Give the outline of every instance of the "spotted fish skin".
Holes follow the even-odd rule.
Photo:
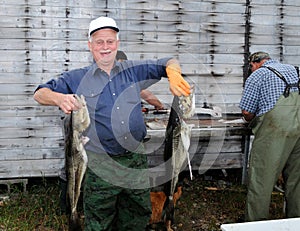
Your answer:
[[[88,160],[86,152],[84,148],[84,144],[89,141],[87,137],[82,136],[82,133],[89,127],[90,121],[89,115],[84,97],[75,95],[74,97],[78,100],[78,102],[81,106],[79,110],[75,111],[68,115],[66,117],[64,121],[65,141],[65,161],[67,177],[67,198],[69,199],[70,209],[69,226],[69,230],[77,231],[81,230],[81,225],[80,220],[78,216],[77,210],[77,206],[81,190],[81,185],[87,166]]]

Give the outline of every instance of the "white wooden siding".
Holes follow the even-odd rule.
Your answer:
[[[220,106],[224,112],[239,112],[238,104],[241,97],[245,62],[245,53],[261,50],[267,51],[275,58],[283,62],[299,65],[300,56],[299,39],[300,31],[299,18],[300,2],[296,0],[257,0],[253,1],[239,0],[200,0],[146,0],[142,1],[130,0],[90,0],[80,1],[58,0],[0,0],[0,112],[0,178],[53,175],[58,175],[63,162],[63,140],[61,128],[61,112],[55,107],[40,106],[31,98],[37,85],[57,76],[64,71],[85,66],[93,61],[87,47],[87,33],[90,20],[102,15],[106,15],[115,18],[120,28],[121,49],[125,51],[130,59],[143,59],[175,56],[181,61],[183,71],[188,77],[188,81],[196,83],[197,103],[200,107],[205,102],[212,106]],[[171,104],[172,96],[168,90],[168,81],[165,79],[149,88],[166,104]],[[240,152],[236,151],[235,158],[225,154],[218,166],[225,162],[230,163],[230,159],[240,159]]]

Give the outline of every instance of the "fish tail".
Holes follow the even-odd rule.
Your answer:
[[[175,208],[173,199],[173,195],[169,196],[168,202],[168,206],[167,204],[165,215],[166,215],[166,221],[171,221],[171,224],[175,223],[174,222],[174,218]]]
[[[82,229],[81,223],[77,212],[75,211],[76,212],[72,212],[69,219],[69,231],[81,231]]]

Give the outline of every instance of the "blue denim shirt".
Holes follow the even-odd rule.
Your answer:
[[[170,58],[142,61],[134,61],[130,60],[121,62],[116,62],[109,75],[98,67],[96,63],[90,66],[63,73],[58,79],[53,79],[44,84],[38,86],[37,90],[45,87],[59,93],[84,95],[86,100],[91,120],[91,124],[85,135],[89,137],[90,141],[86,145],[87,150],[99,153],[107,152],[112,155],[122,154],[128,151],[134,151],[146,135],[146,128],[141,110],[141,104],[140,91],[148,87],[161,79],[161,77],[166,77],[166,63]]]

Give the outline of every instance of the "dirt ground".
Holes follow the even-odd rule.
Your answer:
[[[244,216],[245,202],[247,190],[245,185],[241,185],[241,169],[234,169],[225,171],[217,170],[209,171],[204,175],[200,175],[194,174],[195,178],[191,181],[188,176],[184,176],[181,181],[183,188],[183,192],[181,197],[177,203],[175,210],[175,220],[172,226],[173,230],[182,231],[219,231],[221,225],[227,223],[233,223],[240,222],[240,218]],[[270,219],[276,219],[283,218],[283,195],[278,192],[274,192],[272,196],[272,201],[270,207]],[[157,226],[155,230],[160,230]]]
[[[227,171],[217,170],[211,170],[202,175],[198,175],[194,172],[194,179],[190,181],[189,174],[181,174],[179,183],[182,187],[182,194],[177,203],[175,209],[175,218],[171,228],[175,231],[220,231],[220,225],[227,223],[236,223],[240,217],[244,214],[245,203],[247,190],[245,185],[241,185],[241,169],[232,169]],[[45,230],[50,231],[63,230],[67,230],[66,217],[59,215],[59,187],[56,180],[44,181],[33,181],[26,194],[18,193],[6,203],[0,202],[0,230]],[[270,219],[276,219],[283,218],[283,205],[284,199],[282,193],[274,191],[270,208]],[[165,224],[156,224],[151,227],[150,231],[165,231]],[[82,211],[82,206],[79,206],[79,211]],[[7,189],[2,187],[4,193]],[[10,229],[5,228],[10,227]]]

